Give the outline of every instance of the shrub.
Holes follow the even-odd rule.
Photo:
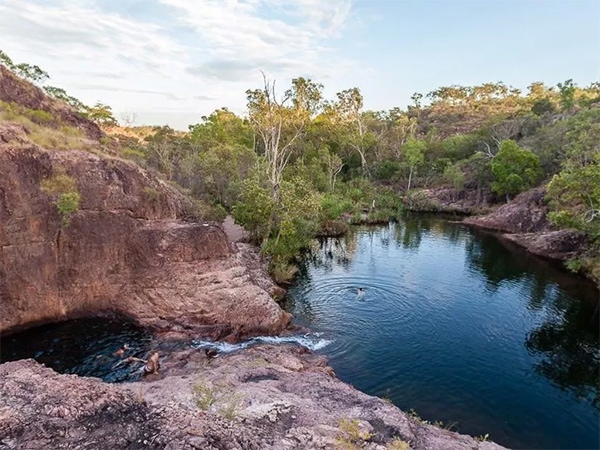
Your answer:
[[[75,179],[67,174],[63,168],[58,168],[52,176],[41,181],[40,188],[45,192],[53,197],[59,213],[61,217],[61,226],[65,227],[69,225],[70,216],[79,209],[81,198],[77,188]]]
[[[80,203],[80,194],[77,192],[69,192],[60,195],[56,203],[59,213],[62,219],[62,226],[68,226],[69,222],[70,216],[77,211],[78,211]]]

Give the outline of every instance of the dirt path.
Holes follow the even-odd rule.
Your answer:
[[[239,225],[235,224],[232,216],[227,216],[223,222],[222,227],[226,234],[228,238],[231,242],[237,242],[244,241],[247,237],[248,233],[244,229],[244,228]]]

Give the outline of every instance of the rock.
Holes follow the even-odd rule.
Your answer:
[[[587,243],[585,236],[574,230],[554,230],[547,217],[548,208],[544,200],[545,191],[542,187],[519,194],[512,202],[501,206],[491,213],[484,216],[467,218],[461,223],[489,230],[503,232],[503,238],[520,246],[535,255],[558,260],[570,259],[583,253]]]
[[[537,233],[507,234],[502,237],[520,246],[525,248],[530,252],[536,255],[552,259],[561,260],[566,260],[580,255],[585,247],[587,240],[584,235],[574,230],[560,230]]]
[[[63,125],[68,125],[82,130],[90,139],[99,140],[104,134],[95,123],[85,118],[81,115],[73,108],[64,103],[49,97],[39,88],[30,83],[26,82],[15,75],[5,67],[0,65],[0,101],[11,103],[16,103],[31,110],[42,110],[50,114]]]
[[[0,332],[4,334],[36,324],[86,316],[121,314],[157,331],[174,331],[202,334],[222,338],[235,332],[236,339],[257,334],[273,334],[282,331],[290,321],[290,315],[279,308],[272,298],[279,291],[267,274],[259,255],[248,245],[230,243],[222,229],[212,224],[185,221],[187,200],[174,189],[132,163],[79,151],[52,152],[37,147],[15,148],[0,145],[0,298]],[[53,198],[41,190],[40,183],[60,168],[75,179],[81,198],[79,210],[71,216],[68,226],[63,225]]]
[[[503,448],[491,442],[478,442],[472,438],[416,421],[386,401],[362,393],[336,379],[323,365],[324,358],[289,346],[258,346],[239,353],[221,356],[202,367],[195,356],[204,357],[203,352],[188,350],[166,357],[161,371],[163,378],[111,386],[95,379],[59,374],[31,360],[0,364],[0,449],[42,448],[93,449],[119,448],[182,449],[338,449],[344,439],[354,439],[357,446],[367,449],[385,449],[394,438],[409,442],[412,450],[499,450]]]
[[[463,223],[490,230],[511,233],[527,233],[547,231],[551,231],[552,229],[546,215],[548,211],[544,198],[545,192],[544,188],[538,188],[520,194],[511,202],[501,206],[489,214],[479,217],[471,217],[464,220]]]
[[[472,214],[480,209],[487,204],[487,199],[481,198],[479,193],[475,190],[460,190],[452,188],[432,188],[430,189],[422,189],[410,192],[408,196],[404,199],[405,205],[408,210],[423,212],[439,212],[453,214]]]

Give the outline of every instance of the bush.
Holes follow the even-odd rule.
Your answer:
[[[52,176],[41,181],[40,188],[45,192],[53,197],[59,213],[61,217],[61,224],[64,228],[69,225],[70,216],[79,209],[81,198],[77,188],[75,179],[67,174],[63,168],[58,168]]]

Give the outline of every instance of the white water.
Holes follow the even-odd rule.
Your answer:
[[[260,336],[235,344],[231,344],[224,342],[216,342],[198,339],[192,342],[192,347],[197,349],[210,348],[216,349],[219,353],[229,353],[260,344],[271,344],[275,345],[282,344],[295,344],[303,346],[313,351],[322,349],[331,343],[332,341],[320,338],[320,333],[315,334],[311,334],[287,336]]]

